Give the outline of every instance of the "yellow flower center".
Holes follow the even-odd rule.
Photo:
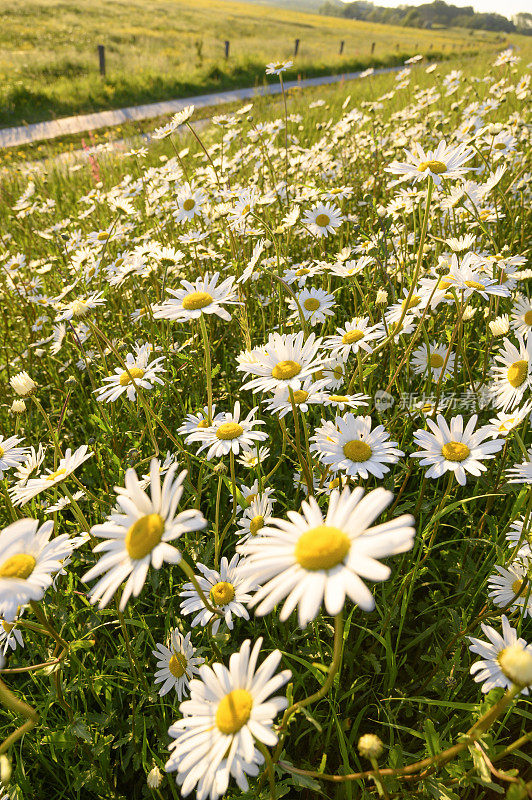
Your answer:
[[[257,494],[256,493],[252,493],[247,496],[246,500],[249,506],[252,502],[256,500],[257,496]]]
[[[424,172],[428,170],[435,174],[442,174],[447,171],[447,167],[442,161],[436,160],[428,160],[419,164],[417,168],[419,172]]]
[[[179,678],[183,676],[186,672],[187,662],[186,658],[183,653],[178,653],[174,652],[169,662],[168,668],[170,672],[175,678]]]
[[[85,302],[81,300],[77,300],[72,303],[71,309],[74,316],[84,316],[88,312],[89,308]]]
[[[512,584],[511,588],[514,595],[518,595],[521,589],[523,584],[523,580],[516,579]]]
[[[350,460],[358,463],[367,461],[371,457],[372,451],[371,447],[365,442],[358,440],[352,440],[343,445],[343,454]]]
[[[508,381],[512,387],[516,388],[522,385],[526,380],[528,372],[528,360],[519,360],[510,365],[507,374]]]
[[[532,309],[524,313],[524,321],[526,325],[531,326],[532,326]]]
[[[212,296],[206,292],[193,292],[183,298],[182,305],[183,309],[188,310],[196,310],[201,309],[209,305],[213,302]]]
[[[100,241],[106,241],[109,235],[107,231],[102,231],[98,233],[97,238]]]
[[[125,539],[125,543],[126,549],[131,559],[136,560],[144,558],[147,555],[160,543],[164,530],[164,519],[158,514],[153,513],[144,516],[137,520],[128,530]]]
[[[329,396],[329,400],[333,402],[337,402],[340,403],[344,402],[348,402],[350,398],[348,396],[342,395],[335,395],[333,394]]]
[[[53,472],[46,476],[45,480],[50,481],[54,481],[61,477],[62,476],[66,475],[66,470],[65,468],[61,468]]]
[[[135,379],[141,379],[145,373],[143,369],[136,367],[129,368],[129,374],[125,371],[120,375],[119,382],[121,386],[126,386],[132,382],[132,378]]]
[[[439,368],[443,367],[444,359],[440,354],[434,353],[430,356],[430,366],[433,368]]]
[[[419,305],[421,301],[420,297],[416,295],[412,295],[412,296],[408,302],[408,304],[406,299],[402,302],[402,307],[403,309],[406,305],[407,310],[408,310]]]
[[[251,694],[247,691],[243,689],[235,689],[227,694],[221,701],[218,706],[215,719],[216,725],[222,734],[229,735],[237,733],[248,721],[250,717],[253,704],[253,699]]]
[[[334,367],[333,371],[333,375],[336,380],[338,380],[342,378],[344,374],[344,370],[342,365],[338,365]]]
[[[201,429],[204,429],[209,427],[208,423],[206,419],[202,419],[197,423],[197,427]]]
[[[288,380],[294,377],[300,373],[302,368],[298,362],[291,360],[283,360],[285,361],[280,361],[272,368],[272,377],[278,380]]]
[[[312,571],[324,569],[328,570],[333,568],[344,560],[350,549],[350,540],[346,533],[338,528],[326,525],[320,525],[303,533],[298,539],[295,550],[295,557],[297,561],[304,569]]]
[[[319,309],[320,303],[318,299],[313,297],[310,297],[305,300],[303,305],[306,310],[314,312]]]
[[[309,395],[309,393],[303,390],[297,390],[293,393],[294,395],[294,401],[296,404],[300,404],[306,401]]]
[[[329,225],[330,223],[330,218],[327,214],[323,213],[316,215],[315,224],[321,227],[325,227]]]
[[[250,204],[246,204],[242,209],[242,215],[247,215],[250,211]]]
[[[350,345],[359,341],[364,337],[364,333],[358,329],[354,329],[346,332],[342,337],[342,343]]]
[[[445,290],[452,286],[452,281],[441,278],[438,284],[438,289]]]
[[[475,290],[483,291],[485,288],[483,284],[479,282],[473,281],[464,281],[465,285],[470,288],[477,289]]]
[[[307,268],[299,268],[295,273],[296,276],[303,276],[307,274],[309,274],[310,270]]]
[[[32,573],[36,565],[36,561],[34,557],[28,554],[21,553],[12,556],[5,561],[0,567],[0,578],[10,578],[27,579]]]
[[[264,527],[264,519],[262,515],[257,515],[251,520],[250,525],[250,532],[252,535],[256,535],[258,531]]]
[[[213,603],[218,606],[225,606],[233,600],[235,596],[235,591],[233,585],[227,582],[217,582],[211,589],[209,595]]]
[[[4,454],[4,450],[0,445],[0,458],[2,458]]]
[[[184,201],[183,205],[183,209],[186,211],[192,210],[195,206],[195,202],[193,198],[188,198]]]
[[[331,491],[339,487],[341,483],[340,478],[336,478],[329,482],[329,483],[328,487]]]
[[[450,441],[452,442],[445,443],[442,447],[442,454],[446,460],[454,462],[462,462],[469,456],[470,450],[468,446],[461,442]]]
[[[15,624],[4,621],[2,623],[2,627],[4,631],[8,634],[9,634],[14,627],[14,625]]]
[[[244,430],[242,426],[235,422],[229,422],[223,423],[218,427],[216,433],[217,438],[224,440],[231,440],[237,438],[243,434]]]
[[[506,144],[502,142],[499,142],[494,145],[494,149],[498,150],[502,150],[506,149]]]

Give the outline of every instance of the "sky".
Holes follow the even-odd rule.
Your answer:
[[[493,12],[498,13],[510,18],[515,14],[521,12],[527,12],[532,13],[532,4],[531,0],[505,0],[505,3],[500,0],[447,0],[447,3],[458,6],[473,6],[474,10],[478,12]],[[430,0],[372,0],[378,5],[393,7],[400,5],[418,5],[424,2],[430,2]]]

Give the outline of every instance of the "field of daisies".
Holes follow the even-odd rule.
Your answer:
[[[509,49],[482,60],[429,64],[414,56],[401,71],[378,77],[369,70],[356,83],[249,104],[199,127],[191,122],[191,106],[154,132],[151,145],[112,155],[92,149],[79,165],[38,164],[2,176],[0,227],[1,346],[0,471],[0,758],[1,796],[12,800],[218,798],[383,798],[459,800],[532,797],[532,538],[532,375],[530,75],[526,52]],[[267,65],[282,84],[286,63]]]

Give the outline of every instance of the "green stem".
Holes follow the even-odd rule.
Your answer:
[[[203,338],[205,354],[205,368],[207,385],[208,407],[208,418],[207,420],[209,427],[212,423],[212,375],[211,362],[210,345],[204,316],[202,313],[199,318],[201,334]]]

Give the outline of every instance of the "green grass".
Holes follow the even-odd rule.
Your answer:
[[[53,355],[48,342],[56,312],[51,300],[79,275],[62,233],[45,232],[65,219],[67,232],[81,231],[81,239],[118,221],[106,194],[129,178],[141,186],[124,238],[99,250],[103,270],[86,286],[82,277],[70,298],[101,289],[107,304],[89,316],[124,357],[135,341],[150,340],[165,357],[165,384],[144,396],[173,438],[186,413],[200,409],[206,401],[203,347],[197,324],[146,320],[133,326],[129,315],[133,309],[162,300],[163,266],[114,288],[107,282],[105,268],[143,238],[185,251],[182,274],[192,279],[206,269],[238,274],[248,264],[257,236],[235,236],[236,258],[225,236],[228,226],[216,183],[206,180],[204,150],[188,133],[153,144],[145,159],[97,156],[98,175],[88,163],[75,172],[51,164],[29,176],[22,165],[4,174],[0,208],[0,238],[9,257],[24,253],[30,265],[0,276],[3,315],[0,339],[0,434],[24,436],[28,445],[48,444],[47,465],[54,463],[49,429],[30,398],[27,412],[14,419],[8,377],[25,368],[38,383],[38,394],[64,449],[87,443],[95,455],[76,474],[92,496],[79,502],[90,525],[101,523],[114,504],[113,485],[122,486],[128,465],[144,473],[153,450],[142,405],[121,400],[106,406],[96,403],[92,391],[120,362],[91,336],[83,347],[92,353],[89,369],[79,369],[79,346],[69,333],[60,352]],[[486,596],[486,583],[495,566],[509,560],[505,532],[527,507],[527,488],[505,482],[503,469],[524,459],[515,434],[482,475],[445,492],[447,480],[423,481],[424,470],[413,458],[413,431],[425,425],[422,415],[394,409],[372,413],[374,424],[382,422],[406,454],[382,480],[353,481],[369,489],[383,484],[399,500],[389,517],[415,512],[417,533],[413,551],[387,559],[393,573],[387,582],[371,585],[377,607],[370,615],[346,602],[342,668],[329,694],[292,720],[282,761],[304,769],[341,775],[371,768],[356,750],[361,734],[377,733],[385,744],[380,768],[396,768],[432,756],[454,744],[502,693],[496,689],[485,698],[469,674],[468,634],[482,638],[481,619],[500,629],[500,612]],[[420,228],[424,198],[417,194],[413,212],[378,214],[398,192],[388,186],[384,166],[402,153],[404,133],[427,146],[441,135],[451,139],[466,104],[491,97],[488,85],[472,79],[489,74],[492,57],[444,64],[430,77],[421,69],[412,74],[412,85],[371,111],[367,104],[394,90],[394,75],[289,95],[288,113],[302,118],[292,122],[294,168],[289,177],[291,201],[259,205],[253,225],[271,242],[258,266],[259,281],[244,284],[242,310],[231,306],[232,321],[208,318],[216,410],[229,410],[238,398],[246,411],[258,404],[271,440],[264,472],[280,466],[268,483],[275,490],[277,516],[298,508],[304,496],[291,482],[299,459],[290,442],[282,450],[283,432],[257,396],[242,390],[235,357],[251,343],[259,346],[278,325],[285,328],[286,293],[278,296],[276,251],[282,265],[309,259],[334,265],[342,247],[356,247],[382,234],[368,252],[372,259],[353,282],[321,274],[311,284],[335,292],[335,317],[314,331],[326,335],[357,314],[380,316],[374,293],[385,286],[394,300],[411,281],[418,252],[405,239]],[[141,595],[126,606],[125,618],[134,660],[132,665],[114,603],[101,612],[89,605],[81,575],[96,558],[85,544],[41,603],[52,624],[72,646],[60,669],[1,675],[7,686],[39,712],[39,724],[10,749],[13,774],[10,790],[17,800],[163,800],[180,797],[172,776],[165,777],[159,795],[146,788],[146,773],[167,760],[168,727],[179,715],[176,696],[159,697],[153,683],[155,664],[151,651],[175,624],[188,631],[190,618],[180,616],[178,596],[184,579],[177,566],[151,570]],[[507,244],[512,255],[530,252],[529,188],[525,185],[512,194],[512,180],[527,170],[530,151],[525,125],[526,104],[510,93],[488,120],[519,131],[519,154],[491,198],[500,211],[497,221],[480,227],[432,208],[423,271],[435,268],[446,236],[474,232],[477,249],[495,254]],[[252,617],[216,638],[225,664],[245,638],[264,636],[263,652],[281,649],[284,668],[292,669],[293,697],[298,700],[321,687],[332,655],[332,618],[323,612],[306,630],[299,629],[293,616],[281,624],[276,611],[262,619]],[[213,565],[217,506],[223,527],[230,522],[223,552],[231,557],[237,537],[232,519],[230,472],[217,471],[189,444],[179,456],[190,472],[181,507],[199,505],[210,525],[204,533],[185,536],[179,543],[188,561]],[[504,795],[508,782],[491,775],[473,747],[419,780],[386,777],[386,791],[393,800],[485,800]],[[176,152],[181,150],[188,176],[197,178],[213,200],[204,224],[209,237],[198,245],[187,245],[164,203],[175,196],[175,184],[160,201],[157,216],[147,199],[157,180],[155,171]],[[470,388],[463,353],[476,381],[481,378],[486,350],[490,365],[501,341],[491,339],[485,319],[510,310],[511,302],[485,303],[478,296],[471,301],[477,315],[460,330],[460,359],[451,383],[456,394]],[[531,760],[527,742],[507,753],[506,748],[530,731],[531,699],[524,698],[480,740],[495,768],[529,779]],[[303,229],[282,226],[287,210],[311,208],[310,195],[340,184],[353,187],[353,196],[339,205],[351,217],[334,236],[317,244]],[[221,179],[225,189],[254,185],[262,197],[284,177],[285,153],[282,133],[264,151],[253,145]],[[282,766],[276,775],[276,800],[376,800],[373,781],[337,783],[292,775]],[[258,99],[229,138],[226,128],[210,127],[200,135],[213,159],[220,158],[223,131],[225,160],[250,144],[247,134],[254,123],[285,119],[282,99]],[[389,384],[411,340],[408,336],[365,361],[363,378],[368,395]],[[52,660],[59,650],[49,636],[21,627],[27,646],[12,653],[6,666],[13,670]],[[447,70],[464,71],[462,90],[416,113],[401,114],[419,89],[440,85]],[[456,323],[456,307],[444,304],[428,317],[420,337],[449,342]],[[54,201],[53,209],[17,217],[12,208],[32,177],[37,201]],[[425,388],[406,363],[391,384],[394,395]],[[69,507],[55,515],[58,533],[79,534],[81,525]],[[267,788],[240,793],[232,780],[225,800],[271,800]],[[358,108],[364,117],[337,137],[334,129],[347,110]],[[56,500],[51,490],[23,508],[25,514],[45,519],[42,499]],[[7,711],[0,720],[0,739],[10,735],[22,719]],[[155,434],[162,456],[177,445],[155,421]],[[38,306],[27,298],[30,280],[39,280],[47,300]],[[193,639],[209,659],[213,657],[207,631],[193,628]],[[312,406],[306,420],[312,431],[332,411]],[[510,621],[530,643],[530,622],[513,611]],[[10,523],[15,511],[5,502],[0,508],[0,528]],[[256,475],[237,465],[237,481],[249,485]],[[101,192],[90,215],[81,198]],[[169,270],[165,285],[178,288],[180,276]],[[518,430],[527,446],[531,440],[527,419]],[[519,77],[504,69],[493,74],[513,82]],[[293,442],[295,425],[289,414],[284,420]],[[2,493],[12,483],[11,471],[0,485]],[[39,316],[47,317],[40,329],[31,330]],[[483,425],[494,413],[480,410]],[[522,65],[531,58],[523,47]],[[23,619],[36,621],[29,609]]]
[[[279,8],[221,0],[157,0],[149,4],[142,0],[80,0],[76,3],[54,0],[21,0],[16,4],[0,0],[0,125],[10,125],[159,100],[263,82],[265,62],[292,56],[296,37],[300,39],[300,52],[291,76],[312,75],[399,63],[410,55],[465,53],[493,47],[499,36],[477,33],[473,36],[461,30],[426,31],[343,20]],[[106,46],[107,77],[103,80],[98,73],[97,44]],[[231,40],[230,59],[224,59],[224,40]],[[344,55],[339,55],[340,40],[345,40]]]

